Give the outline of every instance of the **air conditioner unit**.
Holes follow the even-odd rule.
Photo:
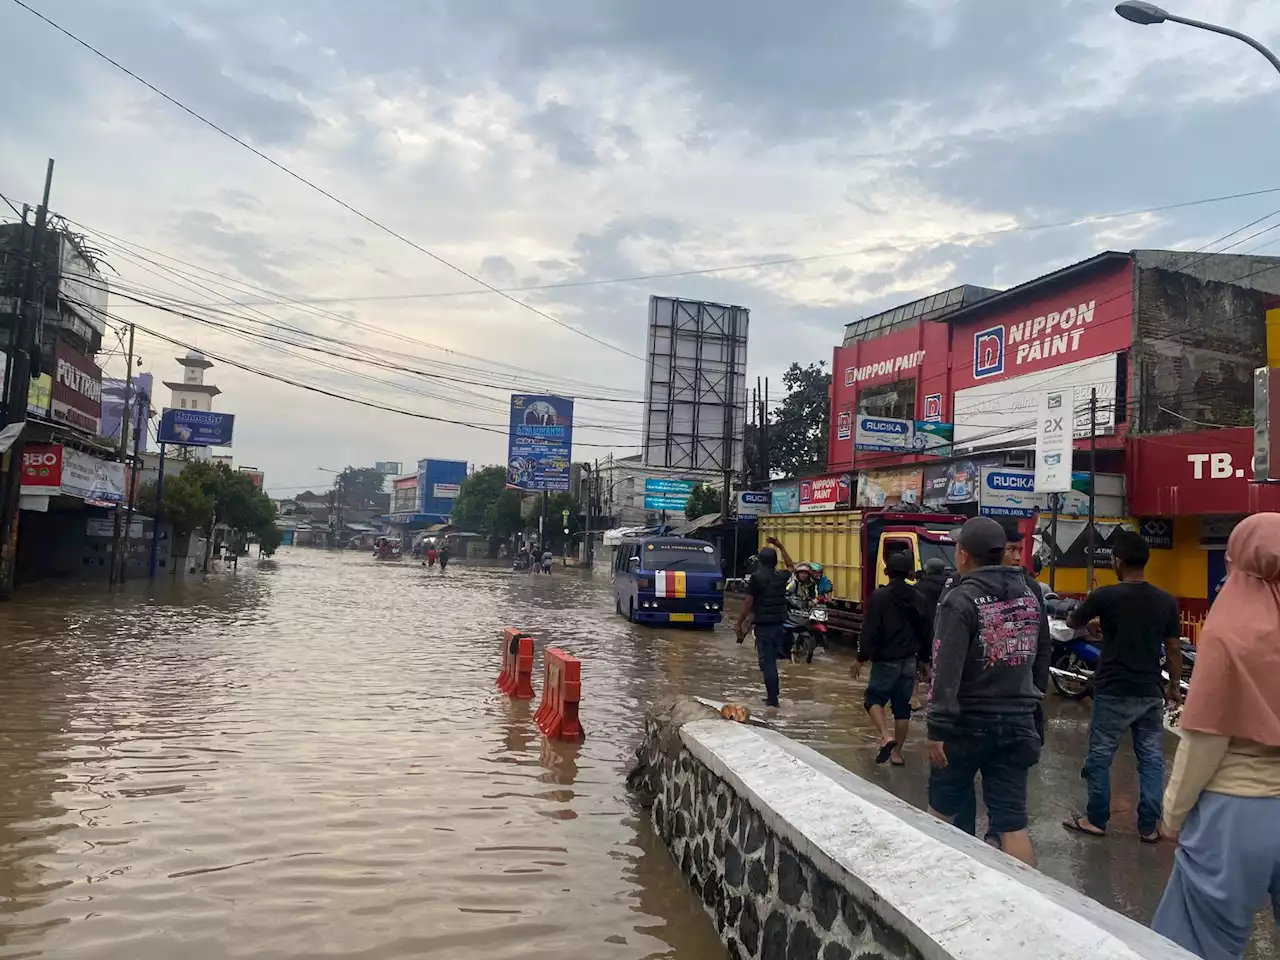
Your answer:
[[[1034,451],[1030,450],[1017,450],[1008,453],[1006,465],[1010,467],[1029,468],[1034,467]]]

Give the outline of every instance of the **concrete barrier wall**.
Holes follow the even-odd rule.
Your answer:
[[[731,958],[761,960],[909,958],[983,960],[1150,958],[1186,960],[1192,956],[1153,932],[965,835],[774,731],[720,719],[715,711],[691,701],[665,701],[650,708],[638,765],[629,779],[671,854],[712,917]]]

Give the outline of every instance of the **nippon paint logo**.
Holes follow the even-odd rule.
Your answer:
[[[1012,324],[995,326],[974,334],[973,376],[977,380],[1005,373],[1007,352],[1013,352],[1012,365],[1017,366],[1057,356],[1078,352],[1084,328],[1094,320],[1096,301],[1091,301]]]
[[[922,349],[905,354],[898,357],[863,366],[846,368],[845,375],[845,386],[851,386],[864,380],[915,369],[923,362],[926,351]]]

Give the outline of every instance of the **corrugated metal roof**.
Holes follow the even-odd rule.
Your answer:
[[[1041,290],[1076,279],[1079,275],[1089,273],[1102,267],[1130,261],[1130,253],[1115,251],[1104,251],[1095,256],[1025,282],[954,312],[945,317],[948,323],[963,321],[989,310],[1001,307],[1011,301],[1021,299]]]

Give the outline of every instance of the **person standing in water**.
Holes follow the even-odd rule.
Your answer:
[[[748,594],[739,614],[736,631],[738,644],[745,641],[748,617],[753,618],[758,660],[766,690],[765,706],[779,707],[780,683],[777,662],[785,642],[785,623],[787,616],[787,586],[790,579],[790,572],[778,570],[778,553],[772,546],[759,550],[757,567],[748,580]]]

